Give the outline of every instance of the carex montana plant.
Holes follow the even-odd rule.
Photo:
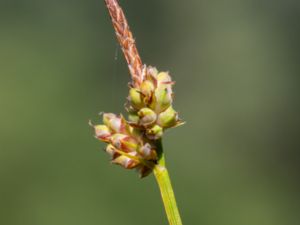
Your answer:
[[[111,156],[112,162],[126,169],[136,169],[142,178],[153,172],[155,176],[160,189],[168,220],[170,225],[180,225],[182,224],[165,162],[162,144],[162,137],[165,130],[183,124],[172,105],[174,96],[172,89],[174,84],[168,72],[159,72],[155,67],[143,65],[136,46],[136,45],[123,11],[117,0],[105,0],[106,5],[112,21],[116,36],[126,59],[131,76],[131,81],[129,84],[129,92],[125,106],[128,113],[127,119],[122,115],[118,115],[111,113],[103,113],[103,123],[99,125],[93,125],[95,132],[95,137],[103,142],[107,143],[105,150]]]

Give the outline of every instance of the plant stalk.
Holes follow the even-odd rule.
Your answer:
[[[138,52],[134,39],[123,11],[119,4],[118,0],[105,0],[106,5],[109,12],[116,35],[123,52],[129,68],[132,77],[133,85],[138,87],[143,82],[144,78],[144,66]],[[177,206],[173,190],[168,172],[165,163],[162,144],[161,139],[156,142],[158,157],[158,162],[155,166],[151,165],[148,167],[154,170],[153,171],[160,189],[161,194],[167,216],[170,225],[182,225],[180,215]]]
[[[182,223],[179,211],[177,205],[175,197],[170,178],[168,171],[165,165],[165,161],[163,151],[161,140],[159,140],[157,144],[158,149],[159,157],[158,163],[153,169],[154,174],[159,187],[164,206],[167,217],[170,225],[182,225]]]

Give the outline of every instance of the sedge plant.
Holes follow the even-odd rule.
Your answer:
[[[97,125],[93,125],[96,138],[108,144],[104,150],[112,157],[112,163],[119,165],[126,169],[133,169],[137,170],[141,178],[145,177],[153,172],[160,190],[161,195],[164,205],[166,214],[170,225],[182,225],[180,216],[176,202],[168,171],[166,166],[162,142],[162,137],[166,129],[172,128],[183,124],[172,105],[173,101],[173,94],[172,87],[174,84],[168,72],[160,72],[154,67],[144,65],[140,57],[133,37],[123,11],[117,0],[105,0],[106,5],[112,21],[116,36],[127,62],[131,78],[129,85],[129,92],[127,104],[125,106],[128,113],[127,119],[122,115],[118,115],[111,113],[103,113],[103,124]]]

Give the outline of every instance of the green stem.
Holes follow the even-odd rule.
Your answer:
[[[160,189],[161,195],[164,205],[168,220],[170,225],[182,225],[182,222],[180,217],[179,210],[178,210],[175,197],[171,183],[170,177],[168,173],[167,169],[165,165],[165,161],[161,141],[160,139],[157,143],[157,149],[159,157],[158,164],[154,167],[153,171],[159,187]]]

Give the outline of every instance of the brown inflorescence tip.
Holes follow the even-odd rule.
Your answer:
[[[109,12],[117,38],[121,47],[127,62],[130,73],[132,78],[133,84],[135,86],[139,85],[143,79],[143,70],[144,66],[143,65],[136,46],[135,41],[131,32],[127,21],[123,11],[118,2],[118,0],[105,0],[105,2]]]

